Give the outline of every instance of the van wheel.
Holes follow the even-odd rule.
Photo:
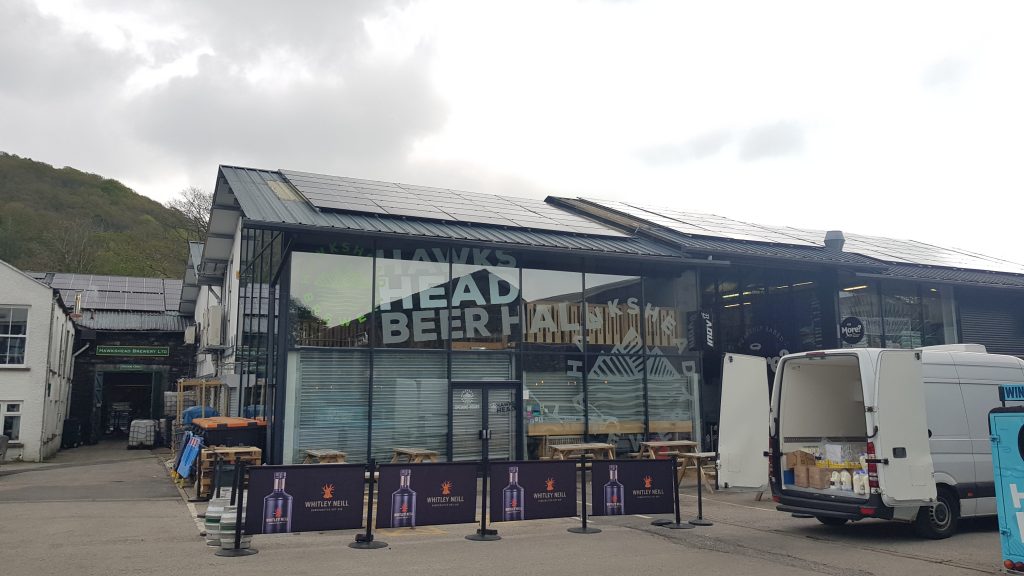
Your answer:
[[[815,518],[821,523],[827,526],[840,526],[846,524],[848,520],[841,518],[819,516]]]
[[[950,537],[956,532],[959,519],[959,500],[949,489],[939,489],[936,502],[935,506],[924,506],[920,508],[915,523],[915,532],[922,537],[932,539],[942,539]]]

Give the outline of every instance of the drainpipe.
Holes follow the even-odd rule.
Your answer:
[[[44,374],[43,386],[41,392],[43,397],[42,412],[42,418],[40,424],[40,431],[38,461],[42,462],[44,459],[43,455],[44,439],[46,432],[47,398],[46,393],[46,389],[49,383],[50,377],[52,350],[54,314],[55,310],[58,305],[58,292],[54,291],[51,300],[51,307],[48,322],[48,339],[46,363],[46,368]]]

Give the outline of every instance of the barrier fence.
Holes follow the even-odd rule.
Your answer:
[[[699,512],[697,520],[681,523],[677,460],[597,460],[581,458],[577,461],[522,461],[401,464],[329,464],[236,466],[231,498],[232,505],[236,503],[233,548],[218,550],[218,556],[239,556],[257,553],[255,548],[241,546],[242,535],[326,531],[365,528],[365,533],[358,534],[350,547],[368,549],[388,546],[374,538],[373,528],[414,528],[418,526],[473,523],[477,518],[478,478],[483,477],[483,493],[480,499],[480,529],[466,539],[477,540],[498,540],[497,530],[486,527],[488,523],[580,516],[581,526],[568,529],[573,533],[593,534],[601,531],[587,525],[589,516],[609,516],[675,513],[675,520],[657,520],[651,523],[672,528],[692,528],[696,525],[709,525]],[[700,484],[698,477],[698,510],[702,511]],[[243,488],[248,473],[248,492]],[[593,505],[588,512],[588,495]],[[576,507],[582,496],[581,511]]]

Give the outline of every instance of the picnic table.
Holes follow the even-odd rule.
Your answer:
[[[690,453],[695,452],[700,443],[690,440],[676,440],[666,441],[649,441],[641,442],[640,447],[639,457],[644,458],[657,459],[659,450],[665,448],[680,455],[686,453]]]
[[[306,449],[302,451],[306,454],[302,463],[307,464],[318,463],[322,464],[333,463],[346,463],[347,457],[347,453],[335,450],[325,449]]]
[[[400,463],[404,460],[409,463],[421,463],[425,461],[433,462],[437,462],[439,458],[439,452],[432,450],[414,448],[396,447],[393,450],[393,455],[391,463]]]
[[[578,443],[574,444],[559,444],[549,445],[548,448],[551,452],[551,458],[561,460],[577,458],[584,455],[589,455],[592,457],[602,459],[614,459],[615,455],[615,446],[607,443]]]
[[[688,463],[692,461],[698,472],[698,482],[702,482],[711,490],[715,489],[713,478],[710,478],[704,468],[706,460],[717,459],[718,454],[715,452],[683,452],[679,454],[679,458],[687,461]],[[682,471],[686,470],[686,466],[681,468],[680,478],[682,475]],[[718,472],[712,471],[716,474]]]

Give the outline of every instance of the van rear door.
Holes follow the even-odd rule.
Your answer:
[[[770,401],[766,358],[734,354],[725,354],[723,368],[719,442],[718,448],[720,460],[719,482],[722,487],[761,487],[768,483],[768,463],[764,453],[769,434]]]
[[[933,465],[928,437],[924,390],[920,352],[911,350],[884,350],[879,353],[875,384],[875,420],[877,431],[874,438],[869,438],[875,445],[883,502],[888,506],[919,506],[933,503],[936,497],[936,488],[933,477]]]

